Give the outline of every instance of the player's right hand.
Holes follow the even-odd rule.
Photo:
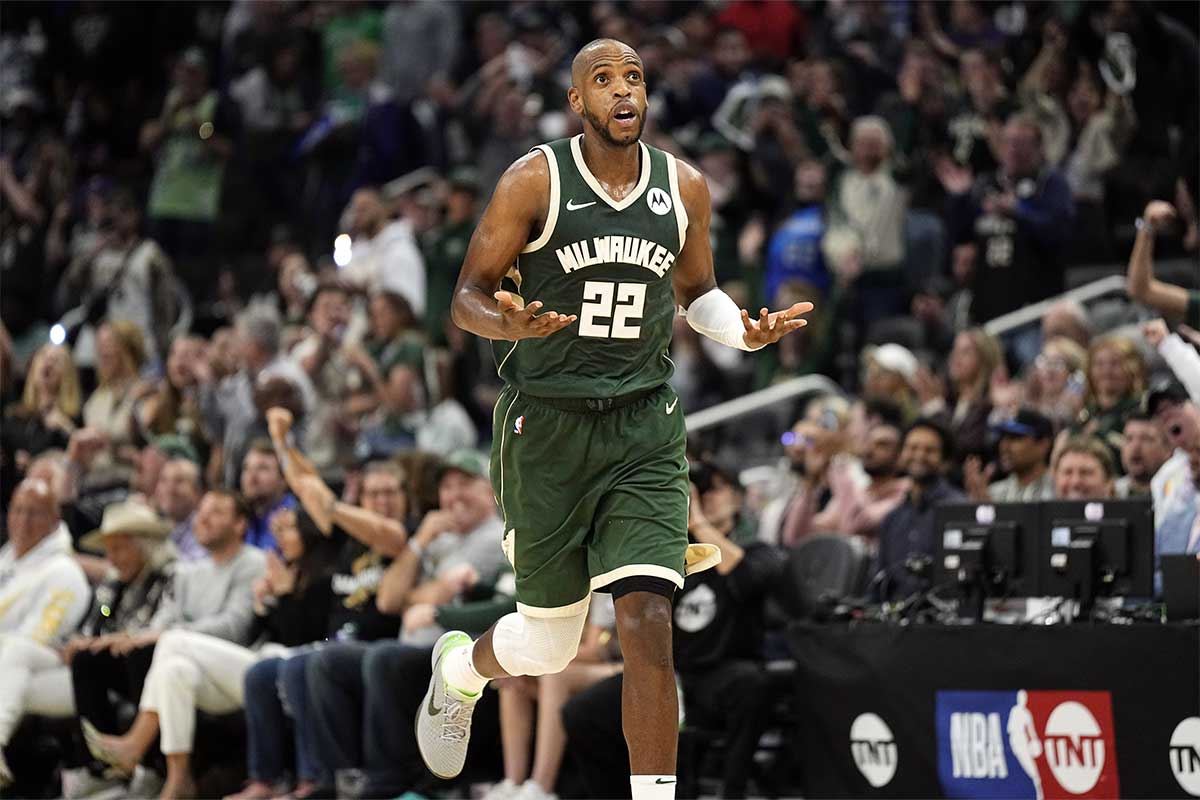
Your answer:
[[[498,291],[493,295],[498,302],[498,309],[503,317],[506,330],[506,339],[513,341],[526,338],[540,338],[548,336],[568,326],[577,320],[577,315],[565,315],[550,311],[540,314],[536,313],[544,306],[540,301],[534,301],[526,305],[518,296],[506,291]]]

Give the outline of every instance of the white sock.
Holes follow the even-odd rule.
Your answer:
[[[632,795],[632,800],[675,800],[676,775],[631,775],[630,780]]]
[[[472,657],[474,642],[469,642],[450,651],[442,661],[443,678],[453,688],[467,695],[477,695],[487,686],[488,678],[481,676],[474,666]]]

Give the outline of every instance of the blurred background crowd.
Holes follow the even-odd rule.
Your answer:
[[[0,742],[33,766],[48,752],[26,717],[78,718],[49,762],[65,765],[63,790],[80,795],[152,773],[165,797],[191,794],[204,767],[218,765],[208,793],[248,775],[247,797],[328,792],[337,769],[377,793],[410,789],[424,777],[411,745],[411,709],[387,687],[426,684],[428,646],[448,626],[481,631],[513,603],[484,461],[498,386],[489,345],[449,322],[451,294],[475,221],[504,168],[534,145],[582,131],[566,104],[570,60],[580,45],[600,35],[631,43],[644,60],[651,102],[644,139],[697,165],[709,180],[716,278],[746,308],[815,302],[809,328],[756,355],[726,349],[677,324],[672,384],[690,412],[802,375],[824,374],[841,388],[718,425],[695,437],[693,536],[721,541],[726,557],[714,603],[695,625],[676,642],[686,702],[733,725],[723,792],[743,793],[761,719],[751,701],[764,678],[760,584],[786,553],[817,532],[853,537],[875,562],[870,592],[883,601],[921,588],[907,557],[932,551],[932,507],[943,500],[1152,496],[1160,542],[1180,553],[1199,547],[1200,417],[1194,327],[1200,327],[1197,208],[1200,60],[1194,4],[1135,2],[667,2],[660,0],[574,4],[240,0],[178,4],[84,2],[8,4],[0,30],[0,494],[7,516],[0,558],[1,668]],[[620,681],[610,619],[599,617],[575,672],[502,686],[503,781],[492,792],[554,792],[568,732],[591,746],[564,791],[620,794],[598,735]],[[316,470],[297,485],[272,443],[267,409],[291,413],[289,440]],[[1110,273],[1127,276],[1127,292],[1089,307],[1060,294]],[[1010,313],[1053,298],[1037,319],[1001,325]],[[24,794],[47,792],[46,770],[32,769]],[[22,779],[1,760],[0,785]],[[194,735],[196,709],[216,715]]]

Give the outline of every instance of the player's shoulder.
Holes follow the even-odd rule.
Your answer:
[[[711,204],[711,198],[706,180],[703,174],[699,169],[683,158],[675,157],[680,195],[690,216],[694,219],[698,219],[700,215],[707,215]]]

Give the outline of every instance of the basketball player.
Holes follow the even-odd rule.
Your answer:
[[[575,657],[593,589],[612,592],[625,668],[622,708],[634,799],[674,797],[678,718],[671,645],[671,595],[684,584],[689,489],[683,416],[667,383],[673,368],[667,355],[677,304],[697,332],[731,347],[754,351],[805,325],[810,302],[753,319],[716,286],[709,235],[711,201],[704,177],[694,168],[640,141],[648,103],[639,54],[618,40],[594,40],[573,59],[569,104],[584,119],[584,134],[537,147],[506,170],[471,240],[453,300],[452,317],[459,327],[493,341],[499,374],[506,383],[495,408],[491,476],[505,524],[504,548],[516,570],[518,611],[503,618],[475,643],[460,631],[445,634],[434,648],[432,681],[415,723],[420,751],[431,772],[446,779],[459,775],[465,759],[472,711],[489,678],[559,672]]]

